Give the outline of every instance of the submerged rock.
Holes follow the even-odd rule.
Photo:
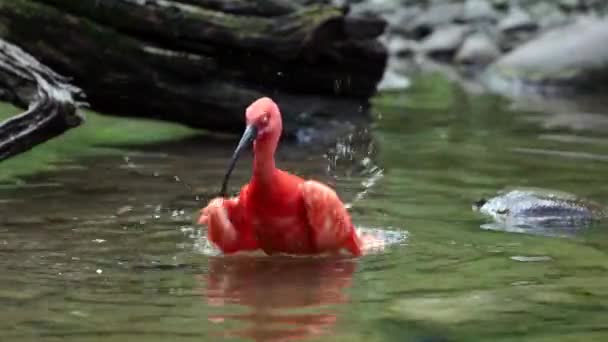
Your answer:
[[[439,3],[432,5],[424,12],[406,26],[410,35],[420,38],[425,36],[432,31],[436,27],[452,23],[461,19],[462,19],[464,7],[462,3]]]
[[[496,21],[498,17],[498,13],[494,10],[492,6],[488,1],[484,0],[466,0],[464,7],[464,19],[470,21]]]
[[[593,202],[578,197],[569,193],[553,190],[529,188],[519,188],[500,192],[497,196],[487,200],[483,199],[474,204],[473,209],[491,217],[496,222],[508,228],[537,229],[550,228],[572,230],[589,225],[595,221],[605,218],[607,213],[605,209]]]
[[[420,51],[430,55],[435,55],[452,54],[458,49],[463,42],[466,36],[470,31],[469,27],[465,25],[447,25],[439,28],[434,32],[420,44]]]
[[[387,47],[390,56],[401,57],[408,57],[416,53],[419,49],[419,43],[413,40],[409,40],[398,36],[394,36],[387,40]]]
[[[580,8],[583,5],[581,1],[579,0],[559,0],[558,2],[559,6],[567,10],[571,10],[570,11]]]
[[[499,10],[504,10],[508,8],[509,6],[510,0],[491,0],[493,7]]]
[[[533,20],[535,20],[539,23],[540,27],[546,30],[557,27],[567,24],[570,19],[562,11],[553,3],[543,2],[539,2],[529,8],[530,14]]]
[[[604,87],[608,78],[608,20],[586,18],[568,26],[552,30],[524,44],[503,57],[487,70],[485,77],[488,84],[493,90],[512,93],[523,85],[538,86],[542,92],[542,87],[548,87],[554,89],[579,90]]]
[[[533,20],[530,14],[518,7],[513,7],[507,16],[499,22],[498,27],[503,33],[510,33],[518,31],[535,31],[538,27],[537,23]]]
[[[483,33],[476,33],[467,38],[459,50],[455,58],[458,63],[465,64],[485,65],[489,64],[501,56],[500,50],[494,41],[485,34]]]

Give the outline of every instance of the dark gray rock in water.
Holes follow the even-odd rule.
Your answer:
[[[387,41],[387,48],[391,56],[400,57],[400,58],[407,57],[411,56],[419,50],[419,45],[420,45],[417,41],[411,40],[406,39],[399,36],[391,36]]]
[[[510,3],[510,0],[491,0],[491,3],[493,7],[498,9],[500,10],[504,10],[508,8]]]
[[[510,11],[506,17],[499,22],[498,27],[501,31],[505,33],[509,33],[519,31],[534,31],[538,28],[538,24],[532,19],[531,15],[522,9],[518,7],[513,7]]]
[[[581,1],[579,0],[559,0],[558,2],[560,7],[561,7],[567,10],[574,10],[579,8],[583,5]]]
[[[421,15],[422,11],[421,7],[415,6],[409,6],[407,7],[401,7],[393,9],[391,12],[383,14],[383,18],[387,21],[388,27],[388,32],[395,32],[401,34],[408,35],[407,27]]]
[[[488,1],[484,0],[466,0],[464,7],[464,19],[468,21],[488,21],[495,22],[498,18],[498,13],[494,10],[492,6]]]
[[[410,23],[406,27],[406,31],[413,37],[421,38],[432,32],[434,28],[440,26],[452,23],[462,19],[463,15],[463,10],[464,8],[462,3],[439,3],[431,6],[424,12],[417,17]]]
[[[499,22],[497,27],[501,34],[500,46],[503,51],[509,51],[518,46],[528,41],[536,35],[539,27],[538,23],[534,20],[530,14],[518,6],[513,6],[506,17]]]
[[[574,24],[552,30],[526,43],[500,59],[486,71],[484,78],[489,87],[496,91],[510,93],[518,92],[527,86],[537,87],[541,93],[544,87],[553,91],[568,90],[587,90],[603,88],[608,80],[608,20],[586,18],[580,20]]]
[[[555,3],[543,2],[539,2],[529,8],[529,12],[533,20],[537,21],[542,29],[546,30],[566,25],[570,20],[568,16],[563,12],[559,9]]]
[[[552,234],[551,229],[562,232],[585,227],[596,221],[606,218],[606,210],[596,203],[582,199],[570,193],[552,190],[532,188],[521,188],[502,191],[496,196],[487,200],[481,200],[474,204],[474,210],[489,216],[494,220],[496,225],[484,226],[484,228],[547,234]]]
[[[454,53],[460,46],[463,42],[465,38],[470,31],[470,27],[463,25],[458,25],[446,25],[441,27],[434,31],[431,35],[421,42],[420,51],[429,55],[450,54]]]
[[[483,33],[476,33],[466,38],[455,58],[456,62],[463,64],[486,65],[491,63],[495,60],[500,57],[501,53],[496,43],[487,35]]]

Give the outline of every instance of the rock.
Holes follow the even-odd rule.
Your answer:
[[[409,36],[408,25],[413,22],[419,17],[422,12],[422,9],[416,6],[410,6],[406,7],[402,7],[398,8],[391,13],[383,15],[383,18],[388,22],[388,28],[389,32],[393,32],[399,34]]]
[[[527,41],[537,32],[538,25],[532,18],[530,14],[529,14],[518,6],[514,6],[506,17],[499,22],[498,28],[502,35],[500,46],[505,51],[509,51]]]
[[[412,37],[420,39],[432,32],[435,27],[453,23],[458,20],[461,20],[463,15],[463,4],[459,3],[439,3],[433,5],[430,7],[408,25],[406,25],[406,29]]]
[[[582,4],[581,1],[577,0],[559,0],[558,2],[560,7],[564,8],[563,9],[571,11],[576,9],[580,8]]]
[[[495,60],[500,57],[500,51],[496,43],[485,34],[483,33],[475,33],[466,39],[459,50],[455,58],[456,62],[463,64],[486,65],[491,63]]]
[[[386,44],[388,49],[390,57],[396,57],[401,58],[408,57],[412,55],[419,50],[419,43],[415,41],[406,39],[399,36],[394,36],[389,38]]]
[[[504,10],[508,9],[510,0],[492,0],[491,3],[493,7],[499,10]]]
[[[502,191],[496,196],[487,200],[483,199],[475,203],[473,209],[491,217],[496,222],[515,228],[534,230],[535,228],[566,229],[573,229],[586,226],[597,220],[605,219],[606,215],[605,209],[596,203],[578,197],[572,194],[555,190],[535,188],[516,188]]]
[[[497,91],[511,93],[523,85],[530,85],[539,86],[540,91],[544,86],[553,89],[562,89],[570,91],[581,91],[605,87],[608,75],[608,20],[582,18],[570,25],[552,30],[526,43],[500,59],[490,68],[486,72],[484,79],[490,88]]]
[[[548,30],[562,26],[564,26],[572,22],[571,18],[570,18],[560,11],[556,9],[556,11],[549,14],[540,19],[539,22],[540,27],[544,30]]]
[[[429,55],[450,54],[454,53],[459,48],[466,36],[470,31],[469,27],[465,25],[447,25],[441,27],[434,31],[431,35],[421,42],[420,51]]]
[[[538,22],[541,28],[545,30],[564,25],[568,23],[569,19],[555,4],[551,3],[543,2],[539,2],[529,8],[532,19]]]
[[[378,89],[382,91],[399,90],[405,89],[409,87],[411,83],[409,78],[407,76],[403,75],[393,68],[388,67],[385,72],[384,76],[378,85]]]
[[[350,14],[363,14],[367,13],[384,14],[389,14],[395,11],[397,6],[394,2],[390,1],[380,0],[368,0],[364,1],[359,1],[356,3],[351,3],[354,1],[350,1]]]
[[[498,14],[493,8],[489,2],[485,0],[466,0],[464,7],[464,19],[468,21],[489,21],[493,22],[497,20]]]
[[[502,32],[507,34],[512,32],[521,31],[533,31],[538,28],[538,24],[532,20],[532,17],[525,11],[518,7],[513,7],[507,16],[499,22],[498,27]]]

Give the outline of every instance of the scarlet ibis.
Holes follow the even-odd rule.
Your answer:
[[[276,103],[269,98],[263,97],[253,102],[246,110],[246,128],[233,154],[223,181],[220,197],[213,198],[201,212],[199,224],[208,225],[208,237],[223,253],[228,254],[243,251],[261,250],[270,255],[277,253],[303,255],[335,253],[345,250],[356,256],[362,255],[362,243],[352,223],[350,215],[334,190],[318,181],[306,180],[275,167],[274,155],[282,132],[282,120],[280,111]],[[254,153],[253,172],[250,182],[242,187],[238,196],[227,198],[226,193],[227,182],[240,155],[253,141]]]

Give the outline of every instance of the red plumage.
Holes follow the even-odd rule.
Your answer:
[[[228,198],[213,198],[203,210],[198,223],[208,225],[208,238],[225,253],[231,253],[261,249],[268,254],[280,253],[305,254],[336,253],[344,249],[357,256],[362,254],[361,243],[346,209],[335,192],[327,186],[315,181],[303,179],[275,167],[274,155],[282,129],[281,115],[276,104],[270,98],[261,98],[250,105],[247,109],[246,115],[248,127],[253,127],[257,133],[254,143],[254,166],[251,181],[241,189],[238,197]]]

